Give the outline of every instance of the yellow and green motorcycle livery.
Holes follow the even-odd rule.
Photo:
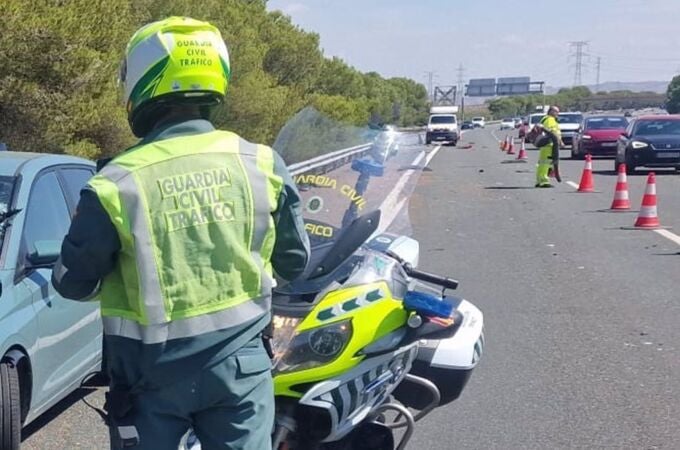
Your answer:
[[[281,132],[274,147],[287,161],[299,161],[307,143],[332,156],[307,159],[290,166],[303,199],[306,226],[312,246],[311,260],[305,273],[297,280],[275,288],[273,298],[273,340],[276,417],[272,437],[274,450],[326,449],[331,450],[389,450],[405,448],[417,422],[434,409],[457,399],[481,356],[484,344],[482,312],[466,300],[445,295],[447,289],[456,289],[457,281],[418,270],[419,242],[409,237],[408,200],[428,159],[416,134],[396,133],[391,127],[389,140],[384,138],[385,129],[363,130],[340,125],[309,108],[300,112]],[[187,447],[197,449],[199,444],[190,437]],[[402,430],[399,442],[395,442],[394,430]],[[387,141],[398,152],[381,148]]]

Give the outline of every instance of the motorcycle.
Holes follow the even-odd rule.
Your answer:
[[[424,159],[422,146],[401,144],[395,153],[395,141],[408,138],[394,134],[389,137],[389,149],[377,150],[375,143],[385,139],[379,135],[365,156],[353,159],[324,173],[315,172],[296,174],[295,179],[303,198],[305,223],[312,247],[310,264],[304,274],[293,282],[275,287],[273,295],[273,370],[276,404],[276,417],[272,435],[273,448],[277,450],[389,450],[405,448],[415,429],[415,424],[434,410],[458,398],[482,355],[484,344],[482,312],[468,301],[446,293],[459,287],[456,280],[419,270],[419,243],[407,236],[409,226],[406,202],[424,166],[417,164]],[[328,141],[327,136],[366,136],[323,118],[315,110],[305,109],[287,125],[274,146],[284,159],[306,142],[328,146],[331,151],[341,144]],[[195,450],[201,447],[195,435],[189,433],[183,448]]]

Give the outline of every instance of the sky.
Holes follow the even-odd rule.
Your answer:
[[[319,34],[322,48],[326,56],[338,56],[361,71],[375,71],[387,77],[406,76],[427,85],[427,72],[435,72],[434,85],[457,85],[459,64],[464,67],[464,79],[530,76],[533,81],[546,81],[549,86],[570,86],[574,84],[576,59],[570,42],[585,41],[582,75],[583,84],[596,84],[598,56],[601,63],[600,81],[667,81],[680,71],[680,0],[557,0],[553,1],[499,0],[269,0],[268,9],[282,11],[291,16],[294,23],[305,29]]]

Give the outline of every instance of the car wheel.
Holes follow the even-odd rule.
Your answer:
[[[635,173],[636,168],[634,165],[627,163],[626,164],[626,174],[629,175],[634,175]]]
[[[7,363],[0,363],[0,448],[10,450],[19,449],[20,445],[21,429],[21,414],[19,377],[17,369],[13,364]]]

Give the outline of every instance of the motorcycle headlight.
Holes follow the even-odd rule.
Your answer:
[[[275,367],[277,363],[285,353],[295,334],[297,326],[301,321],[301,319],[276,315],[274,315],[272,320],[273,324],[273,329],[272,350],[274,354],[274,359],[273,363]]]
[[[344,350],[352,335],[351,321],[347,320],[330,324],[325,326],[299,333],[292,339],[280,359],[275,362],[275,369],[277,373],[282,373],[307,369],[330,363]]]

